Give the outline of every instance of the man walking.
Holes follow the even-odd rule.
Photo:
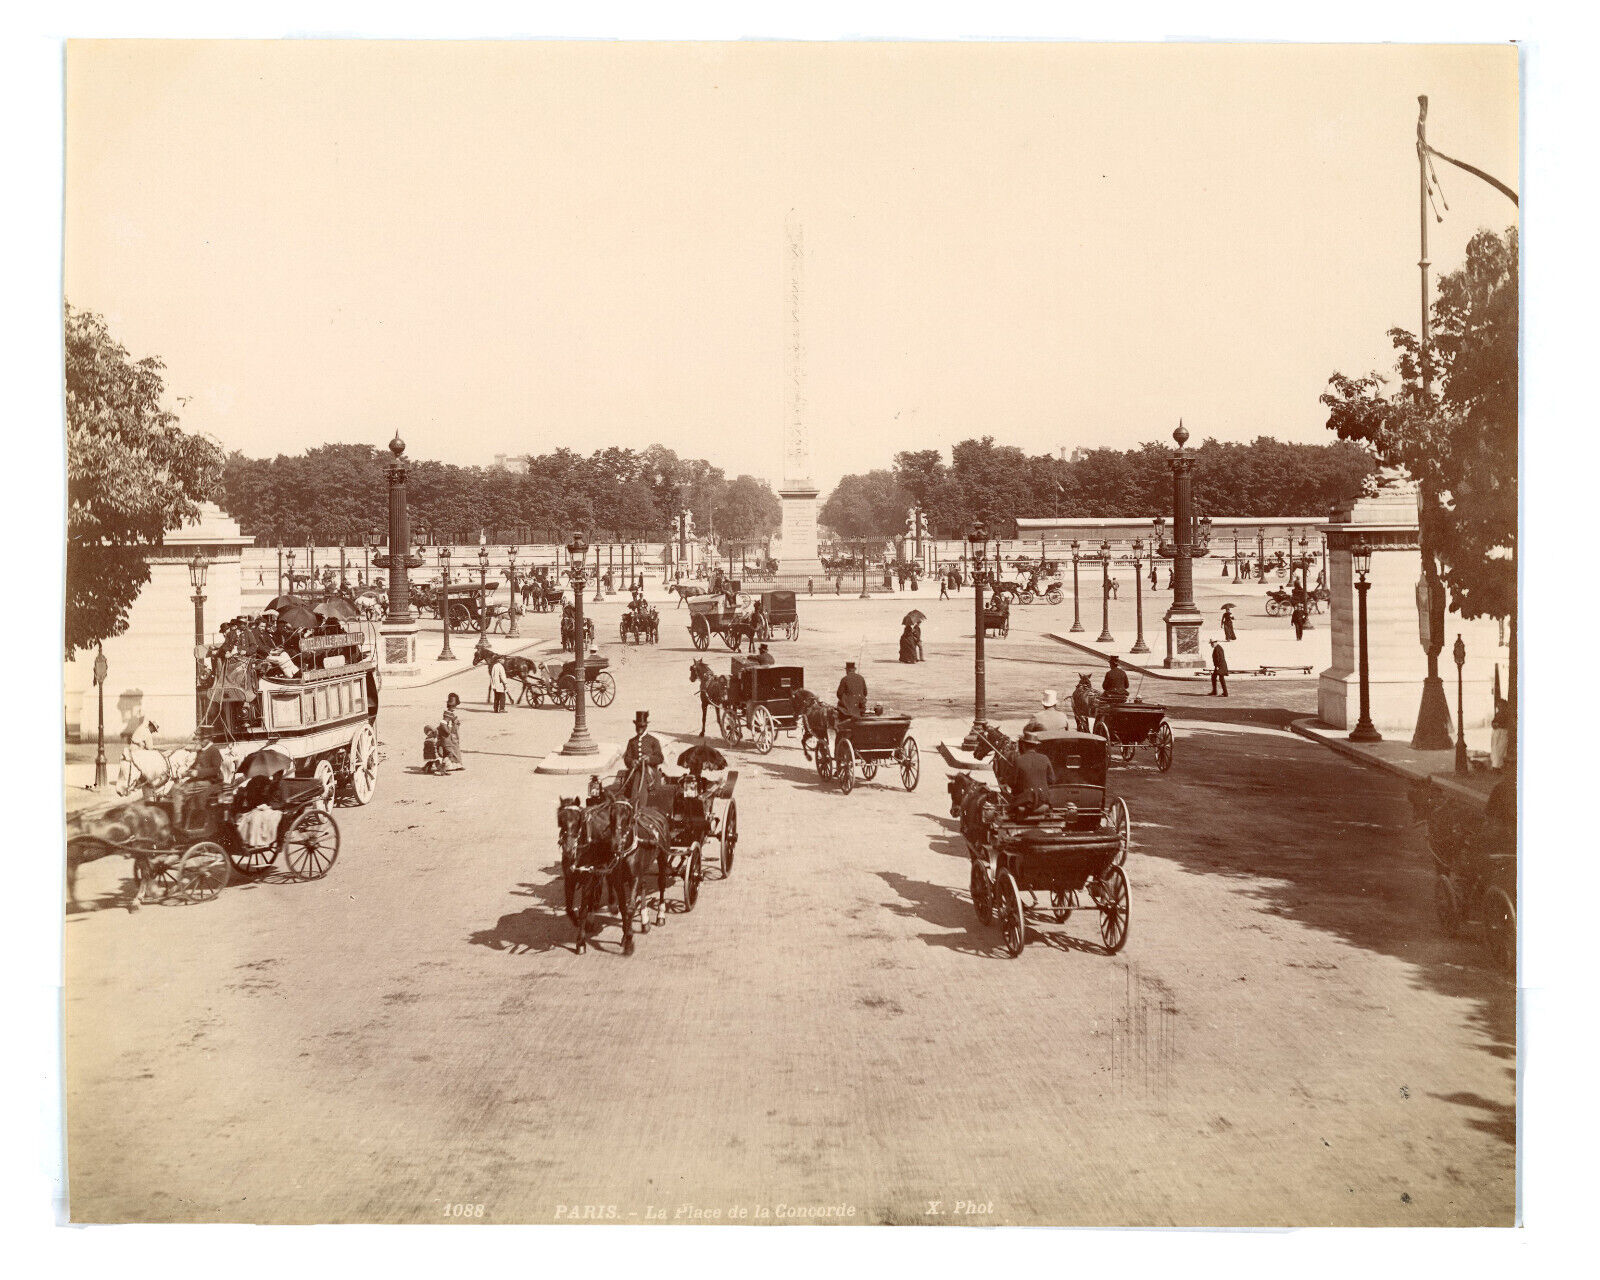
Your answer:
[[[939,576],[940,588],[940,595],[939,597],[941,601],[949,599],[949,579],[946,573],[941,572]]]
[[[1119,586],[1119,580],[1114,576],[1109,579],[1109,587],[1110,597],[1114,600],[1118,598]]]
[[[1221,643],[1214,639],[1211,642],[1211,688],[1209,696],[1218,696],[1220,686],[1220,696],[1228,697],[1226,679],[1229,669],[1225,653]]]
[[[496,713],[504,713],[507,709],[507,674],[503,659],[498,655],[493,658],[490,673],[490,690],[492,695],[493,709]]]
[[[1307,611],[1303,603],[1297,603],[1291,614],[1291,623],[1295,631],[1297,641],[1301,641],[1308,621]]]

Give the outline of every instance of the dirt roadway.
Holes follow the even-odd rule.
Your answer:
[[[791,740],[766,757],[739,752],[741,839],[734,874],[621,959],[611,930],[597,953],[575,956],[561,905],[552,808],[565,782],[530,772],[570,727],[561,712],[480,713],[482,674],[388,699],[380,726],[388,757],[371,807],[339,810],[344,851],[325,881],[243,887],[200,907],[94,911],[68,919],[68,1138],[74,1220],[461,1221],[613,1220],[1145,1224],[1508,1224],[1514,1205],[1514,992],[1472,943],[1443,940],[1433,921],[1428,863],[1399,785],[1276,728],[1313,701],[1310,682],[1258,681],[1232,699],[1177,699],[1177,762],[1163,777],[1146,760],[1115,773],[1136,820],[1131,938],[1116,958],[1095,953],[1093,921],[1033,932],[1021,959],[1006,960],[966,899],[967,861],[947,812],[936,742],[970,717],[969,601],[924,598],[802,605],[805,634],[774,647],[827,693],[866,633],[874,639],[864,671],[875,699],[916,713],[925,777],[912,795],[887,776],[847,797],[822,789]],[[622,691],[598,725],[620,741],[636,706],[651,707],[671,753],[694,708],[681,615],[664,608],[661,649],[610,651]],[[991,704],[1012,722],[1040,685],[1071,689],[1077,660],[1037,634],[1061,615],[1040,607],[991,652]],[[453,686],[466,697],[467,772],[444,779],[413,775],[421,724]],[[895,618],[914,603],[929,613],[926,666],[894,664]],[[115,888],[111,862],[84,868],[83,896]]]

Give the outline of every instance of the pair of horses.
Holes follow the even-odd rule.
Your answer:
[[[669,815],[651,804],[646,774],[637,767],[619,787],[594,794],[587,802],[577,797],[563,797],[558,804],[557,819],[567,914],[577,930],[576,953],[585,953],[589,939],[600,930],[596,918],[609,897],[621,918],[624,957],[634,954],[634,924],[637,917],[642,930],[649,928],[644,915],[650,906],[641,900],[642,882],[653,860],[658,887],[654,907],[658,923],[665,918],[665,894],[669,879]]]
[[[575,614],[569,611],[563,613],[560,626],[561,645],[564,650],[574,650],[575,628]],[[593,618],[585,617],[583,627],[584,642],[587,649],[592,649],[595,642],[595,632]]]

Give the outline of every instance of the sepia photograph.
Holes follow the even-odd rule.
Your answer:
[[[60,400],[65,443],[61,1081],[62,1222],[1244,1228],[1519,1225],[1520,225],[1524,60],[1517,44],[81,39],[63,42]]]

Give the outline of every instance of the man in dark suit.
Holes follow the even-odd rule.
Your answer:
[[[1209,696],[1218,696],[1220,686],[1220,696],[1228,697],[1226,679],[1229,669],[1225,653],[1221,643],[1214,639],[1211,643],[1211,688]]]
[[[868,690],[864,679],[857,671],[855,662],[847,660],[845,673],[840,682],[836,691],[837,710],[842,715],[858,718],[865,715]]]
[[[1114,655],[1108,658],[1109,667],[1102,681],[1102,692],[1104,700],[1108,702],[1126,702],[1128,698],[1129,684],[1127,675],[1120,665],[1119,658]]]
[[[1039,731],[1030,729],[1023,733],[1011,786],[1011,803],[1013,811],[1019,813],[1029,812],[1047,803],[1048,789],[1055,780],[1050,760],[1037,748],[1041,740]]]

